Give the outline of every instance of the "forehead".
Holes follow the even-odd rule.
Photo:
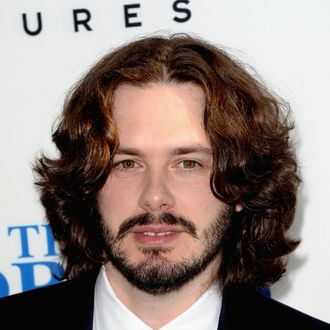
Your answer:
[[[120,85],[114,92],[113,112],[113,116],[118,132],[120,145],[141,147],[146,148],[168,146],[166,147],[190,144],[209,145],[207,136],[203,127],[203,115],[205,107],[205,95],[202,89],[197,85],[190,83],[155,83],[143,86],[135,86],[127,84]]]

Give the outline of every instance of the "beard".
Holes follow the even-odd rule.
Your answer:
[[[223,239],[228,229],[231,216],[231,207],[227,208],[219,212],[217,216],[211,224],[198,237],[196,228],[192,221],[188,219],[174,215],[170,213],[164,213],[156,218],[147,213],[125,220],[120,227],[116,235],[102,220],[102,227],[104,250],[106,259],[110,261],[113,265],[131,284],[143,291],[155,295],[162,295],[179,289],[185,284],[192,280],[206,269],[209,264],[219,255],[221,250]],[[136,226],[158,224],[177,225],[181,226],[186,233],[195,239],[200,240],[202,248],[198,253],[184,258],[182,261],[171,261],[166,258],[166,253],[170,252],[171,248],[156,247],[138,248],[145,256],[144,260],[139,262],[131,261],[128,254],[122,246],[125,237]]]

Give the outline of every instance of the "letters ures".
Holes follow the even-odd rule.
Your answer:
[[[81,8],[72,10],[73,18],[73,22],[74,32],[87,31],[93,31],[93,24],[92,15],[91,11],[85,8]],[[36,15],[23,13],[22,16],[23,29],[28,35],[33,36],[39,35],[42,31],[43,27],[43,16],[41,12],[37,12]],[[143,23],[139,17],[140,10],[143,10],[140,3],[135,3],[133,4],[129,4],[123,5],[123,16],[124,24],[125,28],[136,27],[141,27]],[[178,23],[184,23],[190,20],[192,15],[190,9],[188,8],[189,0],[177,0],[172,3],[172,8],[174,13],[173,20]]]

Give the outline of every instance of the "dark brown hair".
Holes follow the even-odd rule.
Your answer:
[[[297,188],[299,181],[295,157],[289,142],[289,133],[292,128],[289,107],[271,92],[240,63],[224,51],[204,41],[187,35],[179,34],[168,37],[159,36],[143,38],[118,48],[101,59],[74,87],[67,97],[62,114],[53,133],[53,139],[59,151],[58,157],[51,159],[44,156],[37,161],[35,169],[38,175],[36,183],[41,191],[41,199],[46,211],[47,218],[61,249],[65,277],[73,278],[97,269],[104,262],[102,242],[100,232],[100,216],[97,209],[96,196],[111,171],[112,158],[119,142],[112,118],[112,104],[114,92],[119,83],[129,83],[137,86],[155,82],[167,83],[172,82],[181,83],[192,82],[202,87],[206,96],[206,105],[204,115],[204,126],[213,148],[214,160],[210,185],[215,196],[229,205],[241,204],[244,210],[234,213],[224,244],[219,272],[219,280],[224,290],[240,285],[246,285],[257,288],[276,282],[285,271],[285,256],[295,248],[298,242],[287,237],[286,232],[293,221]]]

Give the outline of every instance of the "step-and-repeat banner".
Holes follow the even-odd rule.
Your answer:
[[[330,2],[326,0],[290,0],[219,0],[71,0],[61,1],[41,0],[6,0],[1,2],[0,21],[1,52],[0,57],[0,158],[0,296],[5,296],[57,282],[52,275],[59,272],[58,251],[50,229],[44,220],[44,213],[33,185],[33,176],[31,168],[35,158],[42,152],[52,155],[55,151],[50,138],[53,123],[60,111],[66,92],[93,63],[109,50],[138,36],[160,33],[187,32],[201,37],[226,48],[229,52],[255,69],[263,80],[277,93],[290,102],[296,119],[295,137],[303,181],[299,194],[299,199],[295,223],[291,230],[293,236],[302,238],[302,244],[289,258],[287,275],[270,289],[273,297],[305,312],[330,322],[329,300],[330,296],[330,219],[329,215],[330,159],[329,145],[330,137],[329,120],[330,60]]]

